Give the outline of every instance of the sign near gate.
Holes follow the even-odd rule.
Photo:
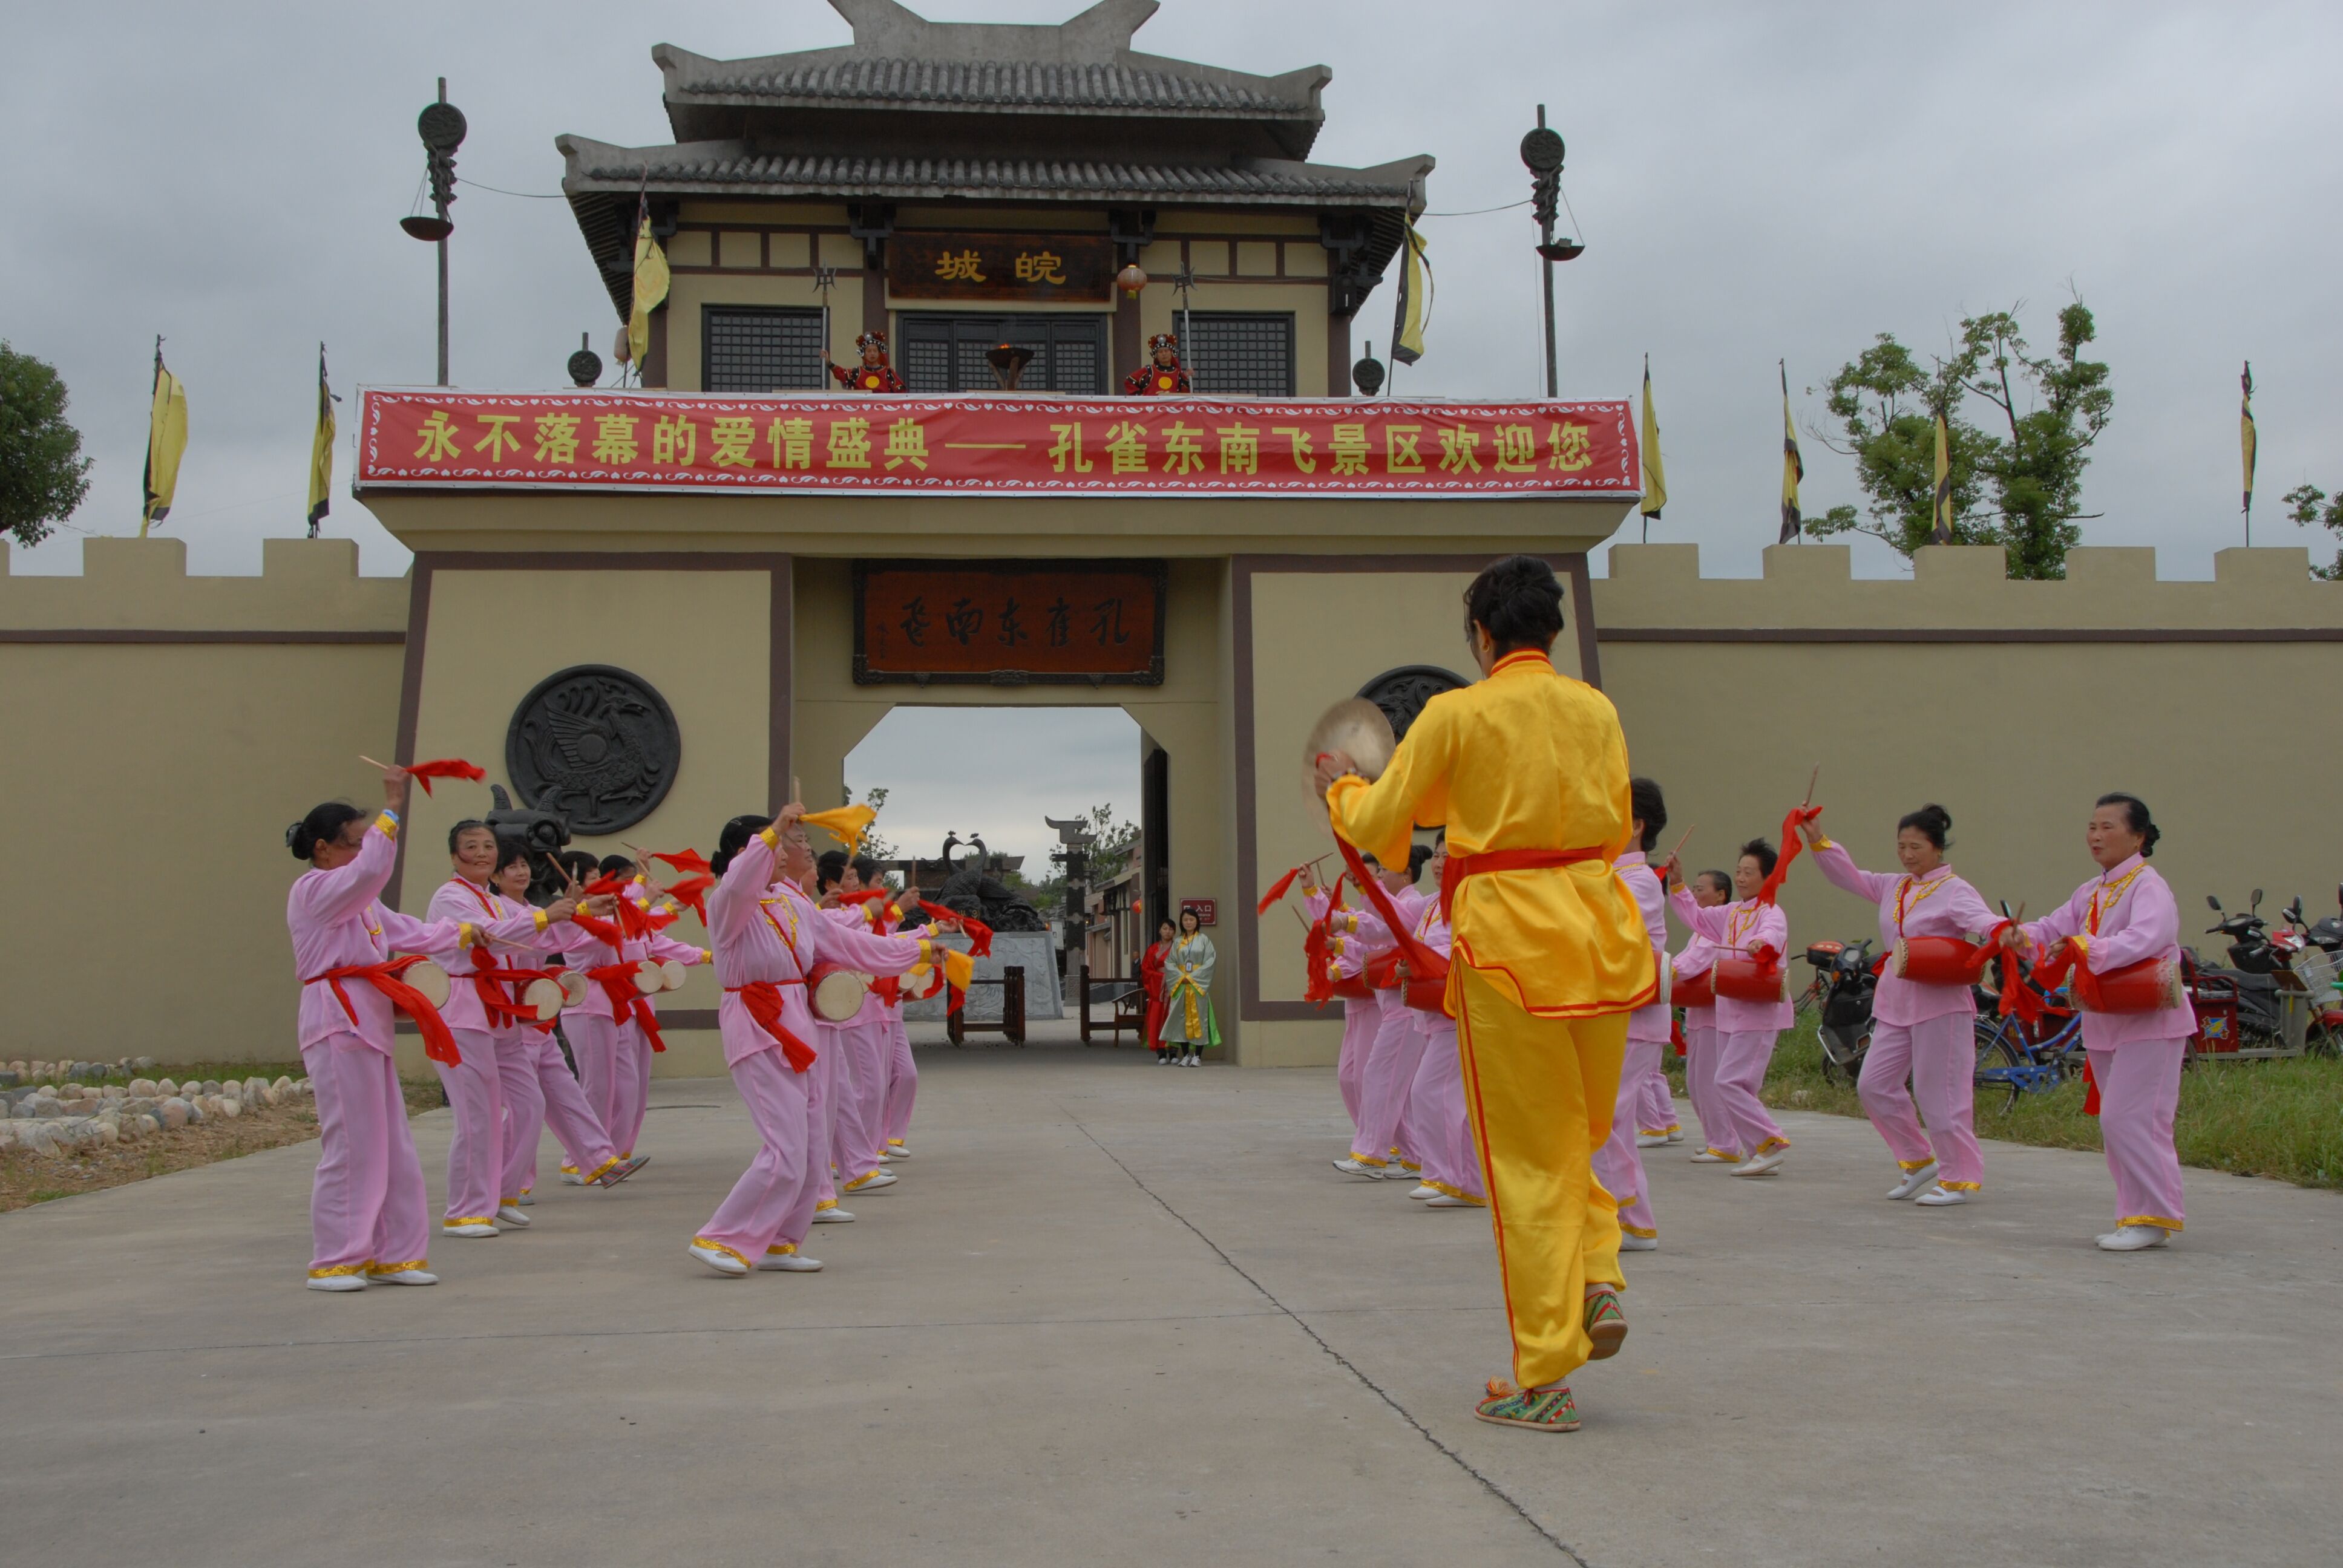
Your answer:
[[[1165,569],[1162,561],[860,561],[854,568],[856,631],[852,673],[857,683],[1161,685],[1163,679]]]
[[[945,300],[1106,302],[1111,299],[1116,267],[1114,242],[1105,235],[953,235],[899,232],[888,241],[889,290],[895,297]]]
[[[711,397],[595,390],[524,395],[364,388],[357,487],[430,487],[729,493],[1100,494],[1417,498],[1633,497],[1639,493],[1639,458],[1627,402],[1472,403],[1319,400],[1236,401],[1200,397],[1126,399],[1007,397]]]

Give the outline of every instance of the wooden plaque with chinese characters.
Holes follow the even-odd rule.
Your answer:
[[[1114,244],[1104,235],[992,234],[953,236],[900,232],[888,241],[890,292],[898,298],[977,301],[1071,301],[1101,303],[1111,300],[1117,268]]]
[[[856,562],[854,678],[857,683],[1160,685],[1163,682],[1165,567],[1161,561],[1094,561],[911,560]]]

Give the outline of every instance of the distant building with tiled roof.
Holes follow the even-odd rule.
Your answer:
[[[830,0],[855,32],[850,45],[729,61],[657,45],[673,144],[629,148],[565,135],[565,191],[618,310],[628,309],[637,201],[647,193],[676,278],[644,367],[648,383],[716,391],[822,386],[822,353],[848,361],[858,332],[883,327],[915,391],[992,387],[982,350],[1017,340],[1036,351],[1026,389],[1105,393],[1138,365],[1153,333],[1182,330],[1198,391],[1341,397],[1347,392],[1353,320],[1397,251],[1404,218],[1423,209],[1428,155],[1359,169],[1305,161],[1323,123],[1324,65],[1268,76],[1136,53],[1130,44],[1158,0],[1105,0],[1057,26],[931,22],[891,0]],[[1135,261],[1151,281],[1136,298],[1111,286],[1115,272]],[[821,328],[821,269],[833,269],[828,340]],[[1182,315],[1172,283],[1184,269],[1192,281]]]

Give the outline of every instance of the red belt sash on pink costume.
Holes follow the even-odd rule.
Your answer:
[[[793,1071],[802,1075],[819,1060],[816,1051],[788,1028],[782,1019],[781,986],[807,984],[800,977],[781,980],[769,980],[726,988],[727,992],[739,995],[756,1024],[779,1043]]]
[[[354,1026],[360,1022],[342,982],[347,980],[362,980],[374,986],[397,1010],[414,1021],[422,1036],[427,1058],[451,1066],[461,1065],[461,1054],[448,1028],[428,999],[398,978],[407,969],[424,960],[419,954],[372,964],[342,966],[304,980],[303,984],[327,983]]]

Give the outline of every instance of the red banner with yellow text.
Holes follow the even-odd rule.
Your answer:
[[[1011,395],[725,397],[595,391],[510,394],[369,388],[362,389],[357,487],[508,487],[623,491],[1279,495],[1483,497],[1637,495],[1640,459],[1626,401],[1509,403],[1034,397]]]

